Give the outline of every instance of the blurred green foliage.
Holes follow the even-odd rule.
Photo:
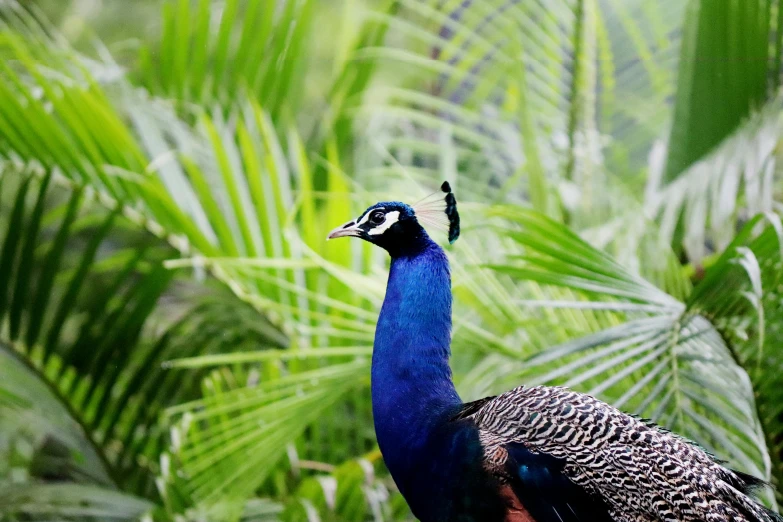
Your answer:
[[[379,199],[418,200],[448,178],[457,193],[464,222],[462,238],[450,249],[455,299],[454,374],[463,399],[474,399],[524,383],[559,384],[583,390],[689,437],[739,469],[773,481],[761,498],[775,507],[783,474],[783,352],[780,348],[783,233],[780,176],[782,9],[780,0],[554,0],[547,2],[435,0],[35,0],[4,0],[0,10],[0,520],[403,520],[412,517],[385,470],[375,443],[368,384],[374,325],[384,290],[386,258],[365,243],[324,241],[327,231]]]

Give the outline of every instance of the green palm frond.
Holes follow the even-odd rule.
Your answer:
[[[778,96],[765,105],[708,154],[679,174],[677,179],[666,185],[657,185],[653,177],[648,190],[646,209],[648,215],[660,218],[661,236],[672,243],[680,240],[689,257],[697,262],[706,256],[721,251],[728,246],[742,222],[760,212],[779,211],[781,188],[777,165],[781,135],[780,115],[782,99]]]
[[[666,130],[671,112],[665,101],[674,94],[672,78],[676,75],[682,2],[669,2],[653,7],[642,1],[625,2],[582,0],[544,4],[521,2],[400,2],[400,11],[388,20],[390,40],[382,48],[362,50],[361,59],[378,61],[387,70],[404,78],[400,85],[378,87],[360,113],[359,121],[367,121],[373,132],[363,156],[373,174],[399,162],[416,180],[424,180],[451,171],[461,174],[461,192],[482,201],[531,201],[536,208],[556,214],[561,204],[593,225],[612,208],[627,208],[629,195],[620,190],[608,197],[605,190],[608,180],[628,183],[610,175],[613,170],[637,169],[646,163],[649,147]]]
[[[307,44],[315,2],[288,2],[282,10],[262,1],[227,0],[219,8],[210,0],[174,0],[163,3],[162,32],[159,44],[144,47],[141,54],[142,83],[151,91],[180,101],[207,105],[218,104],[225,108],[232,106],[235,100],[250,96],[260,102],[273,117],[278,117],[284,106],[297,113],[295,101],[303,99],[304,89],[303,75],[308,51]]]
[[[330,518],[342,520],[360,522],[370,519],[376,521],[400,519],[408,511],[401,496],[394,488],[390,488],[391,482],[376,474],[376,464],[381,458],[380,451],[375,451],[360,458],[340,464],[326,474],[320,474],[303,481],[297,492],[296,498],[287,507],[282,518],[292,522],[311,519],[316,514],[322,514],[320,518]]]
[[[110,517],[114,520],[137,520],[155,506],[147,500],[120,491],[112,481],[112,473],[102,451],[73,415],[70,405],[64,403],[50,382],[44,378],[12,347],[0,341],[0,445],[4,458],[0,467],[0,498],[4,499],[0,511],[1,519],[48,520],[53,517],[63,520],[89,520]]]
[[[56,519],[66,521],[70,520],[79,521],[106,520],[133,521],[141,519],[154,506],[149,502],[118,491],[78,484],[26,485],[5,485],[0,482],[0,495],[3,499],[3,512],[10,517],[18,517],[22,520],[40,521]]]
[[[199,389],[197,379],[187,386],[181,378],[163,370],[159,364],[166,359],[221,350],[242,323],[242,305],[236,300],[220,302],[216,297],[197,307],[172,300],[164,307],[159,304],[164,294],[175,297],[176,289],[171,285],[174,273],[163,267],[163,260],[174,255],[173,249],[145,230],[149,223],[127,220],[121,207],[108,211],[98,204],[91,190],[72,186],[54,174],[41,176],[5,169],[1,176],[3,205],[0,214],[0,281],[4,282],[0,296],[0,339],[14,350],[55,392],[77,421],[103,461],[109,483],[151,498],[157,495],[153,480],[158,471],[158,453],[169,435],[158,423],[158,412],[165,406],[193,398]],[[250,307],[251,316],[237,338],[239,346],[283,346],[287,340]],[[222,333],[217,342],[199,337],[217,329]],[[225,324],[221,319],[220,310],[230,310]]]
[[[118,74],[116,67],[90,67],[95,64],[82,58],[49,34],[49,29],[14,1],[0,5],[0,36],[3,59],[0,71],[0,88],[4,101],[0,116],[0,157],[11,163],[52,170],[80,185],[85,184],[115,200],[139,197],[138,186],[128,180],[143,176],[148,162],[141,146],[108,98],[104,86],[96,79],[97,75],[109,75],[107,82],[112,85]]]
[[[101,211],[83,190],[75,189],[69,194],[51,188],[56,183],[54,175],[37,176],[5,169],[2,174],[4,204],[0,271],[3,290],[0,294],[0,321],[3,341],[14,346],[49,382],[55,384],[62,399],[81,416],[79,420],[98,446],[108,447],[113,440],[125,441],[122,451],[115,453],[112,472],[122,468],[122,457],[133,459],[134,452],[124,453],[138,435],[142,440],[150,435],[136,426],[118,423],[116,406],[130,399],[133,382],[120,378],[119,369],[144,360],[143,352],[136,351],[146,318],[152,313],[158,299],[168,287],[171,279],[162,266],[163,259],[171,254],[168,248],[161,249],[157,239],[136,235],[133,226],[114,211]],[[142,475],[122,479],[133,482],[141,479],[145,472],[133,465],[130,473]],[[121,479],[116,475],[112,479],[117,484]],[[122,247],[117,246],[119,241],[128,242]]]
[[[325,247],[324,240],[330,223],[324,222],[300,236],[291,225],[304,217],[315,224],[315,209],[324,205],[334,215],[351,215],[343,205],[348,190],[339,172],[331,169],[325,182],[338,198],[321,200],[313,185],[313,175],[302,142],[292,130],[288,142],[281,141],[269,115],[256,103],[247,101],[233,117],[200,115],[193,128],[162,102],[142,99],[139,93],[119,85],[118,100],[110,102],[99,85],[89,82],[89,73],[81,71],[94,91],[76,88],[85,101],[96,97],[107,105],[99,110],[128,116],[134,127],[127,133],[140,152],[139,165],[123,164],[109,157],[101,158],[101,170],[79,174],[79,166],[93,160],[68,163],[56,157],[48,166],[76,181],[89,180],[97,187],[97,202],[114,210],[119,217],[128,214],[168,244],[166,257],[187,253],[193,256],[192,266],[205,268],[255,309],[265,311],[300,347],[334,345],[346,340],[366,347],[371,342],[371,317],[356,304],[367,302],[358,293],[354,304],[337,301],[345,287],[349,257]],[[138,469],[135,451],[149,451],[149,472],[162,475],[156,486],[169,512],[180,512],[195,502],[213,503],[219,500],[209,491],[223,492],[238,485],[233,472],[203,475],[203,448],[192,440],[223,440],[227,429],[247,428],[238,415],[254,410],[250,407],[205,417],[201,429],[170,451],[190,478],[170,484],[166,466],[159,462],[161,427],[156,424],[155,445],[124,439],[118,462]],[[280,436],[262,447],[264,472],[245,468],[237,498],[242,502],[273,472],[289,441],[317,420],[315,430],[336,434],[353,426],[337,418],[321,418],[325,409],[343,399],[357,381],[356,365],[348,365],[341,379],[328,380],[330,366],[320,370],[321,363],[314,357],[311,362],[289,362],[292,378],[301,375],[305,384],[320,376],[320,387],[305,388],[307,399],[300,408],[285,409],[284,405],[297,403],[297,397],[276,396],[280,402],[261,409],[258,416],[291,412],[283,426],[273,425]],[[221,329],[222,343],[207,342],[190,326],[174,325],[176,334],[190,334],[190,353],[179,354],[150,342],[150,355],[138,369],[151,368],[162,358],[194,355],[224,345],[226,330],[213,310],[209,327]],[[160,406],[180,402],[194,388],[159,386],[151,389],[167,399]],[[324,254],[335,275],[326,279],[316,272],[306,253],[314,249]],[[155,424],[157,408],[139,408],[135,418],[131,406],[122,418]],[[230,379],[222,383],[222,392],[249,393],[246,379]],[[245,255],[284,260],[278,266],[257,264],[240,259]],[[11,142],[6,156],[21,163],[34,163]],[[175,275],[158,264],[151,281],[163,284]],[[103,179],[107,172],[122,182],[122,190],[113,191]],[[71,130],[71,120],[60,121],[50,113],[46,124]],[[352,410],[362,413],[356,423],[369,417],[369,407],[363,399]],[[166,383],[175,386],[185,377],[165,372]],[[52,96],[60,92],[59,82],[68,82],[65,74],[53,81]],[[271,432],[261,430],[252,432],[256,445]],[[131,385],[142,386],[155,381],[154,373],[149,381],[130,378]],[[367,451],[367,436],[358,437],[359,450]],[[155,310],[152,306],[136,318],[140,323]],[[99,358],[90,368],[100,369],[109,359]],[[76,110],[68,98],[61,102],[66,111]],[[250,343],[233,346],[237,350],[258,348]],[[270,384],[281,387],[287,380],[274,378]],[[110,337],[102,341],[107,350],[113,347]],[[9,81],[16,82],[20,77],[10,70]],[[183,403],[198,410],[202,403]],[[67,353],[82,355],[85,350],[75,349]],[[139,337],[128,336],[129,347]],[[48,80],[34,77],[37,86]],[[29,72],[41,65],[31,62]],[[229,455],[242,460],[242,452]],[[154,396],[143,396],[145,401],[154,401]],[[145,287],[137,283],[133,288],[140,291]],[[51,143],[38,140],[42,148]],[[286,394],[297,392],[290,385]],[[50,103],[45,97],[35,103]],[[339,157],[329,157],[335,165]],[[171,342],[166,335],[160,342]]]
[[[597,34],[599,65],[597,103],[598,126],[602,133],[611,136],[611,141],[605,150],[605,158],[610,170],[615,174],[632,173],[647,166],[649,149],[668,129],[673,110],[668,101],[675,93],[681,49],[683,18],[687,4],[676,0],[652,3],[642,0],[634,1],[602,0],[598,2],[601,11],[596,30]]]
[[[196,501],[211,504],[225,498],[243,501],[262,485],[284,454],[286,446],[322,415],[350,389],[362,383],[369,370],[369,360],[330,365],[324,368],[289,373],[289,368],[271,365],[267,367],[278,375],[261,375],[250,373],[243,382],[235,372],[219,371],[204,381],[203,399],[171,408],[169,414],[177,418],[177,434],[173,443],[175,465],[182,470],[184,480],[173,473],[163,475],[164,480],[184,482],[184,488]]]
[[[325,238],[331,224],[315,218],[320,211],[348,220],[353,213],[345,204],[348,196],[342,175],[331,170],[326,176],[327,194],[316,191],[314,185],[316,170],[312,168],[297,134],[292,131],[287,141],[279,139],[269,115],[256,104],[250,102],[231,121],[201,116],[197,132],[180,136],[180,155],[171,159],[167,166],[177,177],[165,182],[172,194],[189,194],[174,204],[167,193],[148,191],[143,200],[149,208],[162,209],[161,214],[170,218],[164,226],[172,230],[182,230],[194,256],[189,265],[208,269],[242,298],[267,314],[289,335],[297,334],[303,346],[323,344],[323,336],[330,333],[318,322],[330,314],[322,307],[338,307],[355,311],[359,296],[353,304],[336,302],[334,298],[345,285],[339,278],[319,276],[315,270],[324,266],[314,263],[309,253],[323,254],[326,264],[344,268],[350,261],[344,251],[326,245]],[[341,330],[349,338],[371,342],[371,317],[360,312],[357,318],[345,317],[332,338],[338,338]],[[147,134],[173,128],[170,120],[138,110],[134,116]],[[308,227],[298,226],[304,219]],[[176,140],[177,134],[165,134]]]
[[[671,129],[664,178],[667,182],[674,180],[692,164],[707,154],[735,129],[751,112],[766,102],[769,90],[779,87],[780,65],[780,44],[770,45],[771,40],[780,41],[781,34],[770,5],[766,0],[751,0],[739,3],[699,1],[688,3],[684,24],[684,31],[673,123]]]
[[[575,302],[558,304],[563,307],[577,309],[581,306],[623,314],[626,318],[618,325],[543,351],[528,359],[520,376],[529,382],[566,385],[604,398],[621,408],[652,420],[694,441],[745,471],[768,479],[772,471],[763,426],[759,419],[750,379],[724,338],[722,322],[705,308],[703,296],[716,290],[715,281],[725,281],[717,275],[696,287],[693,296],[686,302],[680,302],[619,265],[607,255],[595,249],[561,225],[533,212],[507,206],[492,212],[508,220],[507,236],[519,244],[522,252],[509,256],[506,263],[493,267],[497,271],[544,285],[569,289],[581,295]],[[711,294],[707,301],[714,308],[721,308],[727,300]],[[731,287],[718,290],[731,294]]]
[[[716,262],[705,271],[704,280],[697,286],[689,301],[689,307],[708,317],[718,328],[731,347],[735,358],[746,368],[756,393],[758,413],[770,451],[772,474],[779,496],[783,482],[783,454],[781,444],[783,437],[783,421],[781,405],[781,372],[783,357],[779,348],[781,312],[781,284],[783,257],[783,225],[777,214],[757,215],[748,222]]]
[[[37,374],[26,365],[10,346],[3,343],[0,352],[2,383],[0,390],[1,433],[0,444],[8,458],[0,472],[0,482],[9,481],[13,477],[18,483],[25,483],[36,474],[49,476],[78,478],[105,487],[111,487],[110,470],[105,466],[100,449],[94,446],[91,439],[67,408]],[[31,470],[28,466],[38,450],[42,450],[36,467]]]

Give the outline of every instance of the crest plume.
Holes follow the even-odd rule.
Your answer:
[[[460,233],[460,220],[455,196],[451,190],[450,184],[445,180],[440,187],[442,192],[436,192],[424,198],[412,206],[417,218],[424,224],[440,230],[447,231],[449,241],[452,245],[458,238]]]

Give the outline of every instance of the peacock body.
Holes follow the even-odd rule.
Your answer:
[[[449,363],[451,336],[451,287],[449,265],[444,252],[428,235],[419,221],[448,227],[451,242],[459,235],[459,219],[453,194],[444,182],[445,197],[436,205],[411,206],[397,202],[381,202],[367,209],[360,217],[334,230],[328,237],[356,236],[386,249],[392,257],[386,293],[376,329],[372,366],[372,401],[376,434],[387,467],[415,516],[423,522],[656,522],[660,521],[779,522],[783,520],[752,499],[749,493],[762,481],[726,468],[689,441],[622,412],[590,396],[557,387],[520,387],[494,397],[463,404],[454,386]]]

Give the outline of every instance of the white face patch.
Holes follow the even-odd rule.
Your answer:
[[[374,209],[373,210],[373,211],[367,212],[359,221],[358,217],[356,221],[357,221],[356,225],[357,227],[362,225],[368,221],[372,212],[376,210],[384,210],[384,207],[378,207]]]
[[[368,230],[368,235],[378,235],[382,234],[387,230],[399,220],[400,212],[398,211],[390,211],[385,216],[385,221],[379,225],[372,229]]]

